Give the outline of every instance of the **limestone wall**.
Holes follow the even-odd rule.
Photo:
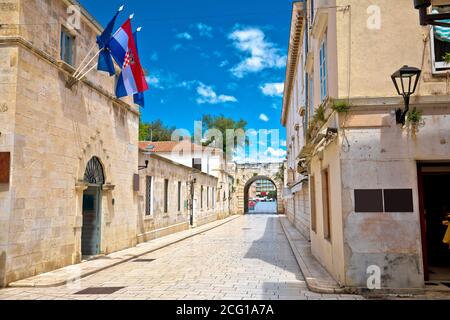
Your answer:
[[[423,76],[417,93],[421,95],[442,95],[449,94],[445,73],[440,75],[432,75],[430,26],[422,27],[419,22],[419,11],[414,9],[413,1],[407,0],[380,0],[375,2],[371,0],[331,0],[327,2],[335,2],[339,9],[329,9],[329,38],[333,46],[329,48],[329,73],[334,77],[329,80],[330,86],[338,89],[337,94],[331,95],[337,98],[356,97],[384,97],[397,95],[389,76],[405,64],[423,69]],[[372,22],[379,17],[379,26]],[[321,88],[317,79],[316,88]],[[350,9],[344,10],[346,5],[350,5]],[[319,56],[316,51],[317,62]],[[318,62],[315,63],[318,71]]]
[[[353,287],[367,287],[367,267],[376,265],[382,270],[382,288],[422,288],[424,284],[417,165],[417,161],[449,161],[450,157],[450,128],[449,111],[445,104],[431,103],[417,106],[423,111],[423,123],[414,133],[410,127],[403,128],[395,123],[394,117],[387,111],[383,112],[381,107],[370,115],[371,121],[356,121],[357,114],[351,115],[345,123],[345,132],[350,148],[343,144],[342,126],[340,138],[325,148],[322,161],[317,155],[312,160],[312,173],[316,178],[316,188],[318,232],[312,234],[312,249],[314,254],[334,277],[341,283]],[[357,189],[413,189],[413,212],[408,213],[400,212],[386,213],[388,212],[366,213],[355,212],[355,197],[353,192]],[[323,216],[321,205],[321,184],[319,178],[324,167],[329,167],[331,180],[330,186],[332,214],[332,229],[339,237],[333,236],[331,243],[323,237],[321,227]]]
[[[140,152],[140,164],[144,164],[146,159],[150,162],[148,168],[140,171],[140,190],[138,194],[139,203],[138,226],[138,241],[143,242],[190,228],[190,182],[192,178],[196,179],[194,190],[195,211],[194,216],[194,225],[199,226],[219,219],[220,209],[218,202],[218,194],[220,194],[220,190],[218,190],[218,179],[214,177],[178,163],[173,162],[157,155],[144,155]],[[169,183],[168,196],[168,210],[164,213],[164,183],[167,178]],[[146,191],[146,176],[152,177],[152,194],[149,196]],[[178,210],[178,183],[181,182],[181,210]],[[150,198],[152,210],[149,215],[146,211],[146,200]],[[202,186],[203,188],[203,207],[200,203]],[[209,187],[209,202],[207,202],[207,191]],[[213,206],[213,192],[215,202]]]
[[[139,114],[136,108],[113,99],[113,79],[94,71],[88,79],[92,82],[80,82],[69,90],[66,86],[67,75],[74,70],[58,61],[59,47],[59,33],[52,23],[50,29],[42,29],[45,22],[61,21],[67,2],[59,0],[45,1],[30,1],[7,1],[15,4],[11,8],[20,8],[20,23],[24,25],[21,33],[28,41],[6,37],[1,29],[0,40],[0,102],[7,102],[8,112],[0,112],[0,150],[12,152],[12,170],[10,186],[0,186],[0,219],[9,221],[9,225],[2,223],[0,229],[0,274],[5,273],[3,284],[78,262],[81,258],[82,199],[84,190],[77,183],[83,179],[87,162],[94,156],[100,159],[104,168],[106,181],[111,187],[102,193],[102,219],[100,252],[105,254],[136,245],[137,207],[137,195],[133,193],[133,173],[137,173],[138,159],[138,132]],[[86,22],[82,28],[92,28],[77,35],[76,46],[80,53],[95,42],[94,34],[98,31]],[[32,24],[42,24],[32,30],[28,27]],[[4,11],[0,11],[0,18],[4,18]]]

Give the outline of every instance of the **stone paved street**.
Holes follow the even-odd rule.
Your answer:
[[[103,271],[83,279],[77,284],[53,288],[13,288],[0,290],[0,299],[164,299],[283,299],[361,299],[361,297],[348,295],[326,295],[311,293],[308,289],[276,215],[245,215],[220,227],[141,257],[139,259],[156,260],[139,262],[131,261]],[[79,291],[93,287],[124,287],[112,294],[84,295],[74,295]]]

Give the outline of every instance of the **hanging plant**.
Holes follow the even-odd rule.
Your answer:
[[[448,64],[450,64],[450,53],[446,53],[443,58],[444,58],[444,61]]]
[[[423,119],[423,112],[414,108],[413,110],[409,112],[407,119],[407,121],[410,126],[413,137],[414,136],[416,135],[420,127],[424,127],[425,123]]]
[[[325,107],[322,103],[315,111],[315,116],[314,114],[313,121],[316,123],[324,123],[325,121]]]
[[[333,103],[331,108],[338,113],[344,113],[348,112],[351,106],[350,103],[349,103],[345,101],[338,101]]]
[[[407,119],[410,124],[415,125],[419,125],[422,121],[423,120],[422,111],[418,110],[416,109],[418,108],[414,108],[413,110],[409,112],[408,117]]]

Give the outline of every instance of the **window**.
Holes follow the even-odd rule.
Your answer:
[[[61,44],[60,52],[61,56],[60,57],[63,61],[70,65],[74,65],[74,47],[75,37],[70,34],[65,28],[62,28],[61,33]]]
[[[331,230],[330,207],[330,203],[329,180],[329,173],[328,169],[326,169],[322,171],[322,194],[323,216],[323,220],[324,238],[328,240],[331,240]]]
[[[170,180],[166,179],[164,181],[164,213],[168,213],[168,195],[169,181]]]
[[[206,206],[208,210],[209,208],[209,192],[210,190],[208,186],[207,188],[206,201]]]
[[[309,110],[310,110],[309,114],[310,120],[312,120],[315,113],[314,106],[314,77],[315,76],[311,75],[309,81]]]
[[[311,17],[310,24],[312,25],[314,21],[315,7],[314,0],[310,0],[310,13],[311,11],[310,16]]]
[[[181,206],[182,200],[181,192],[182,184],[180,180],[178,183],[178,212],[182,211],[181,210]]]
[[[321,43],[320,50],[320,79],[321,99],[322,101],[326,98],[328,94],[327,81],[327,48],[326,35],[325,33],[323,42]]]
[[[192,167],[197,170],[202,171],[202,159],[200,158],[193,158],[192,161]]]
[[[216,206],[215,201],[215,189],[213,186],[212,191],[212,208],[215,209],[215,204]]]
[[[152,215],[153,193],[153,184],[152,186],[153,180],[151,176],[147,176],[146,179],[146,207],[145,214],[148,216]]]
[[[200,202],[201,209],[203,209],[203,196],[204,188],[205,187],[201,186]]]
[[[432,28],[431,41],[431,45],[433,65],[433,70],[436,72],[444,71],[450,69],[450,65],[445,63],[444,58],[445,54],[450,52],[450,28],[445,27],[441,26],[435,26]],[[450,5],[445,6],[434,6],[432,11],[435,13],[450,13]],[[443,20],[447,22],[450,22],[450,20]]]
[[[316,207],[316,201],[315,182],[315,178],[316,177],[312,176],[310,178],[310,193],[311,201],[310,199],[311,207],[311,228],[313,232],[317,232],[317,226]]]

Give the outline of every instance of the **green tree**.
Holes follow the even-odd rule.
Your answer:
[[[274,200],[277,199],[277,191],[270,191],[268,195],[268,199],[269,198]]]
[[[204,131],[211,129],[215,129],[219,130],[222,134],[223,140],[223,150],[226,154],[227,150],[226,141],[226,131],[231,129],[234,130],[242,129],[245,133],[246,129],[247,123],[244,119],[237,120],[227,117],[223,115],[216,116],[208,115],[204,115],[202,119],[203,127]],[[210,145],[213,141],[205,141],[205,145]]]
[[[171,139],[172,132],[176,130],[176,128],[167,126],[160,120],[156,120],[148,123],[140,121],[139,130],[139,141],[151,141],[155,142],[160,141],[170,141]]]

